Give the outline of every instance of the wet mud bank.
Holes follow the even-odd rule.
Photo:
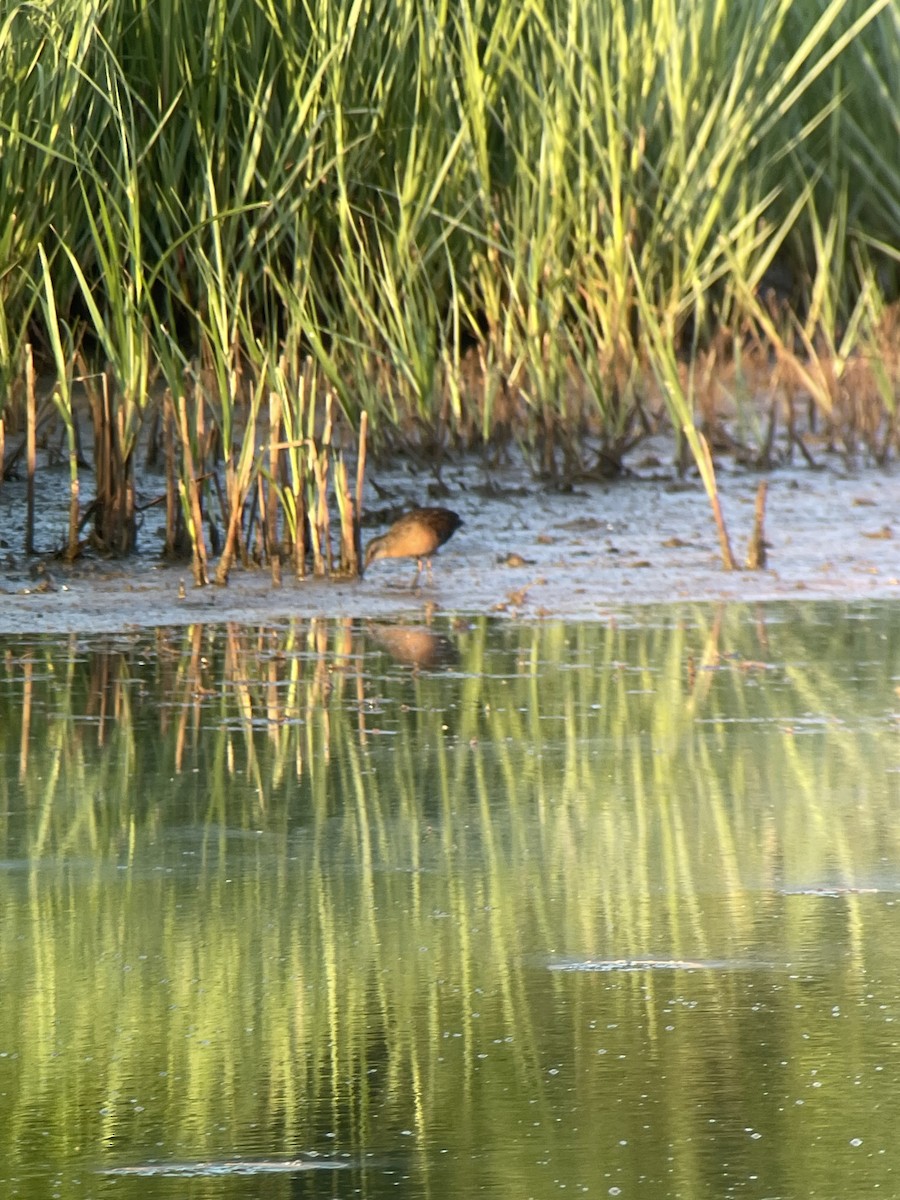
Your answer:
[[[764,570],[725,572],[721,563],[715,526],[700,483],[638,477],[607,484],[585,483],[566,494],[548,492],[522,472],[488,482],[481,467],[470,463],[442,471],[441,490],[399,475],[393,492],[398,503],[439,503],[458,511],[465,524],[434,559],[433,578],[414,590],[415,561],[387,560],[373,563],[362,580],[285,579],[275,588],[267,571],[235,570],[227,587],[194,588],[189,564],[165,565],[157,557],[153,527],[142,530],[141,553],[115,564],[86,558],[70,568],[48,557],[26,558],[10,529],[16,498],[8,484],[0,492],[0,520],[5,516],[0,577],[0,633],[95,632],[219,621],[270,622],[298,617],[421,618],[423,612],[486,613],[524,618],[604,619],[625,606],[674,601],[900,598],[900,473],[873,469],[851,474],[839,469],[783,469],[770,473],[766,516],[767,566]],[[719,476],[722,503],[736,559],[743,563],[752,526],[758,475],[723,468]],[[370,526],[367,538],[384,531],[384,527]]]

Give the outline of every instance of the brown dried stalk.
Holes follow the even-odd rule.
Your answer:
[[[745,566],[747,570],[761,570],[765,568],[767,559],[764,527],[767,492],[767,480],[762,480],[758,487],[755,504],[754,525],[748,548]]]
[[[207,556],[203,531],[199,486],[194,466],[185,397],[182,392],[178,401],[179,431],[182,443],[183,465],[183,485],[186,489],[190,516],[190,529],[192,548],[192,569],[196,586],[201,587],[209,584]]]
[[[34,527],[36,448],[36,399],[35,376],[32,347],[29,343],[26,347],[26,441],[27,482],[26,503],[25,554],[34,554]]]
[[[281,561],[277,535],[278,515],[278,491],[277,486],[279,454],[279,444],[281,439],[282,406],[281,397],[275,392],[270,392],[270,427],[269,478],[267,482],[267,498],[265,528],[265,548],[270,564],[273,586],[277,587],[281,586]]]

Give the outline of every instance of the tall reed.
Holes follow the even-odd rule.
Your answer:
[[[352,430],[365,409],[376,438],[475,441],[511,431],[551,476],[618,467],[624,450],[659,415],[670,356],[693,361],[723,327],[738,343],[750,328],[780,359],[767,391],[786,405],[802,390],[847,441],[894,454],[896,365],[887,353],[890,312],[900,293],[897,156],[874,152],[899,140],[893,49],[900,22],[894,0],[716,2],[510,3],[378,0],[324,1],[313,10],[246,0],[224,9],[124,0],[53,0],[48,6],[10,6],[0,24],[0,68],[12,82],[0,95],[0,393],[14,417],[26,341],[53,349],[47,309],[36,305],[49,271],[58,321],[82,357],[93,401],[97,461],[113,463],[113,476],[95,498],[95,537],[110,549],[127,549],[134,539],[133,445],[152,403],[152,380],[175,355],[200,384],[189,398],[219,427],[224,494],[235,486],[237,410],[281,357],[295,377],[310,356]],[[861,412],[848,399],[862,385],[871,402]]]

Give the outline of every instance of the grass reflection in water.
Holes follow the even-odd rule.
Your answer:
[[[3,1180],[157,1162],[296,1159],[308,1152],[344,1154],[377,1194],[364,1166],[407,1172],[406,1195],[545,1194],[553,1178],[592,1188],[655,1181],[656,1195],[701,1194],[755,1174],[760,1188],[859,1187],[860,1158],[844,1153],[857,1115],[873,1148],[894,1146],[895,1084],[882,1076],[900,993],[892,914],[898,881],[896,678],[890,610],[808,605],[800,609],[685,608],[597,625],[461,623],[396,629],[335,621],[262,628],[201,626],[111,638],[6,640],[0,662],[1,976],[20,1002],[2,1006],[0,1100]],[[868,1167],[870,1183],[895,1166],[884,1153]]]

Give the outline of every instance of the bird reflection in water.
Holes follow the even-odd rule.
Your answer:
[[[455,666],[459,660],[459,653],[454,641],[446,635],[436,632],[424,626],[409,626],[368,622],[366,628],[370,636],[398,662],[416,669],[433,670]]]

